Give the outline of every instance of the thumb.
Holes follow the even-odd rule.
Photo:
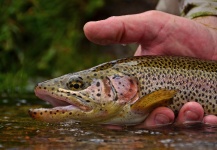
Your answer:
[[[131,15],[119,16],[115,17],[111,17],[107,19],[99,21],[91,22],[86,23],[84,27],[84,32],[87,38],[91,41],[97,44],[123,44],[132,43],[136,42],[139,43],[142,41],[149,41],[153,40],[161,29],[164,24],[170,17],[170,16],[171,15],[160,12],[154,11],[150,11],[144,13]],[[157,18],[161,17],[161,20],[155,19],[154,15]],[[163,13],[164,17],[158,15],[162,15]]]

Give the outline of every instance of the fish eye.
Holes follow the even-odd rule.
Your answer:
[[[72,79],[67,83],[67,87],[71,90],[76,91],[84,89],[84,85],[83,81],[82,81],[79,79]]]

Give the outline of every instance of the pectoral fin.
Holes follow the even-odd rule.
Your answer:
[[[139,113],[144,114],[148,113],[154,109],[155,108],[159,106],[163,106],[168,105],[170,101],[175,95],[178,91],[176,90],[171,90],[162,89],[155,91],[149,94],[144,96],[137,101],[133,104],[131,106],[131,110],[136,113]]]

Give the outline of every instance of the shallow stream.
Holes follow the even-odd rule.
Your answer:
[[[7,100],[2,100],[0,112],[0,149],[7,149],[12,150],[21,149],[32,150],[30,149],[38,150],[65,149],[82,150],[86,149],[91,150],[91,149],[102,150],[127,149],[148,149],[152,150],[163,149],[171,150],[175,149],[182,150],[195,149],[200,150],[207,149],[205,150],[217,149],[217,128],[205,127],[201,125],[185,128],[171,126],[152,130],[138,129],[127,128],[121,131],[107,129],[99,125],[85,125],[77,123],[69,124],[60,124],[54,125],[45,123],[37,122],[29,117],[27,112],[29,108],[38,107],[42,107],[41,105],[28,103],[27,100],[20,100],[14,101],[13,105],[8,103]]]

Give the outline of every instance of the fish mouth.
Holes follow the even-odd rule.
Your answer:
[[[73,93],[70,93],[70,91],[64,89],[58,88],[58,92],[52,93],[54,92],[49,92],[48,89],[44,89],[39,87],[36,87],[35,90],[35,95],[39,98],[51,104],[54,108],[46,108],[49,109],[60,109],[64,110],[64,107],[66,111],[70,111],[73,109],[79,109],[83,111],[89,111],[93,109],[84,102],[86,101],[82,99],[82,97]]]

